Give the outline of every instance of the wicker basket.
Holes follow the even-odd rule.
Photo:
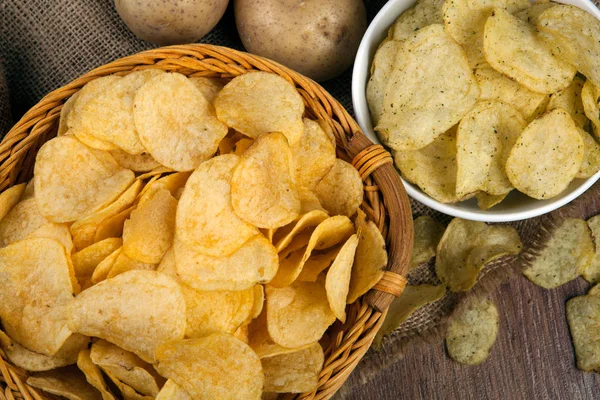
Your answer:
[[[322,118],[330,124],[336,136],[338,156],[352,163],[358,170],[364,182],[365,195],[362,208],[386,236],[389,254],[388,270],[374,289],[348,307],[348,316],[345,324],[337,322],[326,333],[325,361],[317,392],[282,396],[286,398],[323,399],[331,397],[341,386],[369,348],[379,328],[391,300],[402,293],[406,282],[404,276],[410,258],[413,239],[412,216],[407,195],[394,168],[391,156],[381,146],[372,144],[361,132],[357,124],[341,105],[320,86],[311,80],[274,62],[249,54],[218,46],[196,44],[155,49],[118,60],[94,70],[46,96],[19,121],[6,136],[0,145],[0,191],[30,179],[37,151],[43,143],[56,135],[60,111],[66,100],[93,79],[110,74],[123,75],[135,70],[157,68],[190,76],[202,76],[230,78],[252,71],[258,70],[276,73],[295,85],[306,105],[306,114],[313,118]],[[42,399],[53,398],[25,384],[27,372],[10,364],[0,349],[0,399]]]

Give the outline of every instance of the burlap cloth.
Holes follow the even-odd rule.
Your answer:
[[[63,85],[87,71],[118,58],[154,47],[137,39],[120,20],[110,0],[0,0],[0,133],[4,134],[10,126],[11,116],[16,120],[47,93]],[[342,397],[356,385],[365,384],[379,371],[398,359],[403,347],[440,339],[446,319],[454,307],[467,296],[477,295],[489,292],[501,282],[517,272],[531,259],[547,237],[547,233],[566,215],[584,217],[595,215],[600,207],[595,203],[600,186],[596,185],[571,205],[549,215],[512,224],[520,233],[524,243],[524,251],[520,257],[510,257],[498,260],[485,267],[475,288],[468,294],[449,294],[440,301],[423,308],[410,317],[391,337],[384,340],[382,350],[368,353],[355,373],[350,378],[338,396]],[[230,7],[222,21],[202,42],[242,49]],[[324,83],[324,87],[331,93],[351,112],[351,70],[338,78]],[[438,283],[430,263],[420,267],[409,275],[409,283]],[[414,216],[429,215],[446,224],[451,219],[412,200]],[[366,1],[368,19],[372,19],[385,2],[381,0]],[[2,68],[6,77],[6,83],[2,77]]]

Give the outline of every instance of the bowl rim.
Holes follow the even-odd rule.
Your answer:
[[[396,18],[410,7],[415,4],[417,0],[389,0],[380,10],[369,25],[362,39],[357,52],[352,74],[352,83],[351,87],[353,108],[356,120],[366,136],[375,143],[382,144],[373,128],[366,98],[366,85],[370,71],[371,62],[376,49],[386,35],[388,29]],[[593,185],[600,177],[600,171],[588,178],[572,181],[570,186],[577,182],[577,186],[570,190],[568,188],[556,197],[546,200],[533,200],[540,204],[536,207],[517,211],[475,210],[465,209],[462,202],[454,203],[443,203],[436,200],[422,191],[418,186],[407,181],[401,177],[402,181],[409,196],[415,200],[435,210],[448,215],[465,219],[487,222],[512,222],[532,218],[545,214],[561,207],[578,197]],[[590,0],[552,0],[558,3],[574,5],[593,15],[596,19],[600,20],[600,9]]]

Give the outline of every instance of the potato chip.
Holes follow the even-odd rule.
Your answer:
[[[340,159],[336,159],[332,168],[315,187],[314,191],[321,205],[332,215],[344,215],[349,217],[353,217],[363,200],[363,183],[359,173],[352,165]]]
[[[185,390],[195,399],[260,399],[263,385],[264,377],[260,360],[248,345],[230,335],[221,333],[215,333],[203,338],[183,340],[166,344],[158,348],[156,352],[156,357],[158,361],[157,370],[164,376],[173,380]]]
[[[50,140],[44,144],[38,153],[34,170],[35,196],[40,213],[45,217],[53,222],[71,222],[85,217],[105,207],[117,198],[134,181],[134,175],[132,171],[120,167],[110,155],[90,149],[72,137],[62,136]]]
[[[375,129],[384,143],[395,150],[404,151],[422,149],[458,122],[476,104],[480,91],[471,69],[460,46],[446,33],[442,25],[434,24],[420,30],[407,40],[396,55],[396,64],[389,78],[390,82],[385,92],[382,116]]]
[[[587,294],[591,296],[596,296],[600,295],[600,284],[596,284],[591,288],[589,289]]]
[[[94,233],[93,242],[96,243],[109,238],[121,237],[123,233],[123,229],[125,221],[129,218],[131,214],[137,207],[137,204],[127,208],[115,215],[107,218],[98,224]]]
[[[66,367],[49,371],[36,373],[27,378],[26,383],[31,386],[42,390],[51,394],[61,396],[70,400],[102,400],[100,393],[87,382],[83,373],[76,368],[72,367]]]
[[[304,104],[302,98],[293,85],[277,74],[262,72],[252,72],[235,77],[222,89],[215,100],[215,109],[218,118],[230,127],[251,138],[257,138],[261,135],[272,132],[281,132],[287,139],[290,145],[295,145],[301,138],[304,129],[302,119],[304,111]]]
[[[476,193],[477,204],[480,209],[486,210],[498,204],[504,200],[508,194],[508,193],[501,195],[490,195],[486,193],[480,193]]]
[[[146,270],[153,271],[157,269],[157,264],[145,263],[131,258],[127,255],[123,249],[119,254],[107,275],[105,279],[109,279],[128,271],[137,270]]]
[[[336,160],[336,155],[335,146],[327,135],[316,121],[304,118],[304,132],[299,141],[294,145],[290,147],[295,168],[296,180],[298,184],[312,189],[333,167]]]
[[[569,63],[596,85],[600,86],[600,50],[600,21],[591,14],[575,6],[560,4],[545,10],[538,18],[537,27],[541,32],[547,43],[555,54]]]
[[[409,271],[416,268],[421,265],[430,261],[436,254],[436,250],[439,242],[445,231],[445,227],[441,224],[429,216],[424,215],[417,218],[413,221],[414,231],[414,241],[412,255],[409,267]]]
[[[277,230],[273,237],[273,241],[278,252],[280,252],[286,248],[299,233],[304,232],[319,225],[319,224],[329,217],[326,212],[319,210],[314,210],[300,216],[289,224]]]
[[[451,130],[437,138],[435,141],[423,149],[411,151],[396,151],[393,153],[396,166],[406,180],[419,186],[421,190],[436,200],[445,203],[451,203],[460,201],[456,194],[456,174],[457,166],[456,161],[457,151],[455,130]]]
[[[566,304],[566,313],[570,331],[576,355],[578,368],[585,371],[600,370],[600,342],[598,338],[600,334],[600,296],[594,295],[588,295],[571,298]]]
[[[78,368],[83,372],[88,383],[100,392],[103,400],[115,400],[115,397],[107,385],[102,372],[99,367],[92,362],[91,357],[91,350],[85,349],[78,354],[77,364]]]
[[[137,172],[147,172],[151,171],[156,168],[161,167],[161,165],[155,160],[149,154],[144,152],[139,154],[133,155],[128,153],[120,149],[115,150],[111,150],[110,154],[121,167]]]
[[[248,148],[254,143],[254,139],[245,138],[243,138],[238,141],[235,144],[233,148],[233,153],[236,155],[240,156],[244,153],[245,153]]]
[[[126,384],[119,379],[113,374],[110,372],[105,371],[105,373],[119,390],[124,400],[153,400],[155,397],[143,395],[139,393],[134,389],[130,386]]]
[[[57,136],[61,136],[67,134],[68,129],[69,129],[67,124],[68,116],[73,108],[73,106],[78,97],[81,92],[76,92],[69,97],[62,107],[59,120],[59,125],[57,131]]]
[[[192,77],[194,78],[189,78],[196,88],[199,89],[202,94],[209,103],[213,105],[216,98],[218,94],[222,89],[224,85],[218,80],[214,78],[202,77]]]
[[[104,340],[99,340],[92,345],[90,356],[92,362],[138,392],[144,395],[155,396],[158,394],[160,386],[165,383],[165,379],[160,376],[154,369],[152,365],[148,364],[132,353]]]
[[[169,379],[161,389],[157,396],[156,396],[155,400],[192,400],[191,396],[182,388],[173,381],[174,380]]]
[[[189,178],[193,172],[176,172],[159,178],[147,184],[139,196],[139,205],[151,199],[159,190],[168,190],[174,198],[179,199],[177,193],[185,187]]]
[[[587,266],[585,268],[582,275],[587,281],[593,284],[596,284],[600,282],[600,250],[599,252],[600,244],[600,215],[597,215],[587,220],[587,223],[592,235],[593,240],[595,244],[594,249],[594,256]],[[600,286],[597,288],[600,289]]]
[[[490,351],[496,339],[499,328],[499,316],[497,308],[491,300],[476,298],[470,302],[467,306],[464,306],[452,314],[449,321],[448,330],[446,337],[446,344],[448,353],[453,360],[462,364],[471,365],[477,365],[483,362],[489,357]]]
[[[592,136],[584,130],[578,127],[577,129],[583,140],[584,148],[584,155],[582,163],[579,170],[575,176],[575,178],[586,178],[590,177],[600,170],[600,146]]]
[[[108,275],[112,269],[122,251],[122,247],[119,247],[111,253],[103,260],[97,265],[92,274],[91,279],[92,284],[96,284],[106,279]]]
[[[22,194],[20,199],[21,201],[34,197],[34,181],[32,178],[27,184]]]
[[[450,291],[455,292],[467,291],[473,287],[476,282],[478,274],[485,264],[494,259],[507,254],[518,254],[521,249],[521,242],[518,234],[512,226],[488,225],[482,222],[472,221],[456,218],[451,221],[439,242],[437,249],[436,264],[436,274],[440,281],[447,286]]]
[[[474,73],[481,92],[480,101],[487,100],[497,100],[513,106],[520,111],[525,120],[530,121],[536,118],[539,113],[545,112],[547,102],[549,98],[547,94],[534,92],[507,76],[502,74],[491,67],[486,63],[477,68]]]
[[[530,7],[513,14],[522,20],[536,26],[540,16],[546,9],[551,7],[555,5],[556,3],[548,1],[544,2],[537,2],[533,4]]]
[[[0,194],[0,220],[2,220],[12,209],[20,200],[23,193],[27,185],[23,183],[10,187]]]
[[[324,359],[324,355],[323,350],[319,343],[314,343],[310,347],[290,353],[267,357],[261,359],[262,366],[265,376],[263,390],[270,392],[287,393],[303,393],[315,391],[318,386],[319,375],[323,367]]]
[[[584,80],[577,76],[576,76],[568,87],[550,95],[550,99],[546,109],[548,111],[559,108],[565,110],[572,118],[578,128],[585,128],[588,120],[585,114],[582,102],[582,89],[584,85]]]
[[[249,345],[257,355],[261,359],[266,357],[270,357],[278,355],[291,353],[311,346],[312,343],[296,348],[287,348],[275,343],[269,334],[267,326],[267,317],[266,310],[263,310],[261,314],[248,325],[248,333]]]
[[[294,162],[292,158],[292,153],[283,134],[276,132],[258,137],[250,148],[241,156],[238,164],[235,168],[231,180],[231,203],[236,214],[245,221],[260,228],[276,228],[285,225],[293,220],[299,215],[301,206],[294,173]]]
[[[298,187],[298,191],[300,199],[301,205],[300,215],[303,215],[315,210],[319,210],[324,212],[328,212],[323,208],[318,198],[310,189],[303,187]]]
[[[105,339],[137,355],[145,361],[154,362],[154,348],[168,341],[182,339],[185,332],[185,303],[178,284],[166,275],[153,271],[136,271],[127,272],[99,283],[78,295],[69,306],[69,326],[73,331]]]
[[[457,174],[456,193],[459,198],[481,191],[494,195],[502,195],[511,191],[513,187],[505,172],[505,164],[511,150],[522,131],[527,125],[519,111],[507,104],[488,100],[477,104],[461,121],[458,127],[456,138],[457,156]]]
[[[346,316],[345,310],[350,284],[350,278],[353,267],[355,255],[359,240],[357,235],[353,234],[341,248],[327,273],[326,278],[325,286],[327,294],[327,298],[333,313],[340,321],[345,322]]]
[[[581,93],[582,105],[584,109],[585,114],[592,123],[594,127],[594,131],[596,138],[600,137],[597,133],[598,128],[600,128],[600,90],[593,84],[591,80],[587,80],[584,85]]]
[[[217,120],[213,107],[185,76],[177,73],[167,73],[154,77],[141,87],[135,96],[134,107],[134,120],[141,142],[156,161],[163,165],[178,171],[189,171],[194,169],[203,161],[209,158],[216,153],[220,140],[226,135],[228,130],[226,126]]]
[[[408,39],[417,31],[431,24],[443,24],[442,11],[443,0],[420,0],[412,7],[402,13],[396,20],[390,29],[388,35],[392,40],[401,41]]]
[[[74,290],[69,270],[69,264],[63,247],[56,241],[49,239],[26,239],[0,249],[0,276],[2,276],[3,287],[0,291],[0,316],[5,332],[14,340],[31,351],[50,356],[55,355],[72,334],[67,325],[66,308],[72,299]]]
[[[528,279],[539,286],[549,289],[559,286],[574,279],[581,274],[594,258],[595,254],[595,249],[590,230],[586,222],[580,219],[571,218],[564,221],[552,234],[545,247],[540,251],[538,255],[523,272]]]
[[[291,286],[280,288],[275,288],[269,285],[266,286],[266,300],[267,326],[269,334],[273,341],[281,346],[290,348],[299,347],[316,342],[321,338],[328,327],[337,319],[330,309],[325,288],[321,282],[314,283],[310,282],[294,282]]]
[[[222,257],[216,257],[204,255],[193,248],[185,244],[176,237],[174,247],[177,271],[184,283],[197,290],[241,290],[248,289],[259,283],[263,283],[271,281],[277,272],[278,266],[277,252],[271,243],[261,235],[257,235],[250,239],[238,250],[228,256]]]
[[[241,140],[247,137],[240,133],[232,129],[230,129],[225,137],[220,141],[219,146],[219,155],[231,153],[234,151],[236,143]]]
[[[582,164],[585,150],[583,140],[572,119],[567,112],[561,109],[556,109],[533,121],[524,129],[511,151],[506,162],[506,173],[510,181],[518,190],[535,199],[546,199],[551,198],[561,193],[578,173]]]
[[[258,233],[257,229],[237,216],[231,204],[231,180],[234,168],[239,163],[239,157],[230,154],[215,157],[201,164],[198,168],[190,177],[179,202],[176,219],[176,234],[179,239],[191,246],[198,252],[213,256],[226,256],[235,252],[247,241]]]
[[[512,15],[506,10],[496,8],[486,22],[483,43],[483,48],[487,62],[496,70],[514,79],[531,90],[540,93],[553,93],[565,88],[570,84],[576,72],[570,65],[553,55],[550,48],[542,39],[537,36],[535,28],[527,23]]]
[[[325,270],[330,267],[333,262],[336,258],[343,244],[340,244],[324,250],[312,251],[309,258],[304,263],[301,271],[297,278],[298,281],[316,282],[320,274]]]
[[[173,172],[173,169],[169,168],[165,166],[161,166],[154,168],[150,171],[141,174],[136,177],[137,180],[146,180],[150,178],[149,184],[153,179],[157,179],[161,176],[160,175]]]
[[[367,83],[366,92],[366,97],[374,127],[378,124],[383,112],[383,105],[385,92],[389,82],[389,78],[394,68],[396,55],[403,43],[395,40],[386,40],[379,45],[374,57],[371,66],[371,72],[370,77]],[[412,36],[412,32],[409,34]]]
[[[264,286],[260,284],[256,284],[253,289],[253,303],[251,311],[249,317],[246,321],[247,324],[253,319],[257,318],[261,313],[263,309],[265,297],[264,292]]]
[[[5,217],[0,220],[0,247],[4,247],[10,244],[25,238],[43,226],[49,223],[40,213],[35,198],[30,198],[16,204]]]

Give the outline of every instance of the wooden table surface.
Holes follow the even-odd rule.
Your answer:
[[[479,366],[465,366],[452,361],[446,354],[443,342],[421,345],[407,349],[403,356],[364,385],[351,388],[344,387],[335,399],[362,400],[368,399],[427,400],[447,399],[476,400],[484,399],[497,400],[583,400],[600,399],[600,374],[580,371],[575,367],[575,358],[565,314],[565,301],[572,297],[585,294],[590,285],[580,278],[553,290],[546,290],[532,284],[520,274],[501,286],[492,294],[500,313],[500,332],[489,359]]]

